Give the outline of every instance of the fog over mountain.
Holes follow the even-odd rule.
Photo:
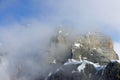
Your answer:
[[[64,27],[61,25],[57,27],[50,27],[49,25],[45,25],[41,23],[32,23],[28,25],[25,25],[27,26],[17,24],[13,25],[10,26],[12,27],[1,27],[0,32],[0,60],[1,58],[0,67],[0,80],[39,80],[43,79],[44,80],[49,73],[54,71],[61,66],[70,59],[72,59],[71,48],[71,47],[76,39],[80,36],[79,35],[88,33],[88,30],[84,31],[86,30],[79,29],[74,27],[68,27],[66,26]],[[90,29],[89,30],[90,32],[95,31],[92,27],[85,27]],[[116,59],[118,58],[113,58]],[[65,37],[65,41],[64,39]]]
[[[81,80],[97,80],[95,79],[102,80],[120,80],[120,60],[119,62],[120,50],[120,0],[80,0],[1,0],[0,3],[0,80]]]

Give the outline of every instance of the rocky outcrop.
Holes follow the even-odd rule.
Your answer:
[[[113,49],[113,44],[111,39],[107,36],[100,33],[89,33],[85,35],[82,35],[79,37],[78,38],[74,43],[72,46],[72,52],[73,56],[72,58],[76,60],[82,60],[80,59],[85,60],[83,59],[91,61],[95,63],[100,63],[98,64],[104,65],[108,63],[109,62],[111,61],[109,60],[117,60],[118,58],[118,57],[114,50]]]
[[[93,80],[93,76],[95,76],[97,71],[97,67],[96,69],[95,65],[93,65],[93,63],[87,61],[79,62],[75,61],[77,62],[69,62],[64,64],[63,66],[56,70],[56,72],[55,72],[49,76],[47,80]]]
[[[50,75],[49,76],[47,80],[97,80],[95,79],[100,80],[120,80],[120,63],[116,62],[110,62],[106,67],[104,66],[100,66],[95,64],[91,62],[85,61],[81,62],[79,62],[75,63],[77,62],[68,63],[64,65],[58,69],[53,73]]]
[[[68,59],[83,60],[87,60],[95,63],[99,63],[101,65],[105,65],[111,61],[112,60],[118,60],[118,56],[115,52],[113,48],[113,44],[111,38],[103,34],[94,32],[90,32],[86,34],[79,35],[73,39],[69,38],[69,36],[70,36],[68,32],[64,32],[67,31],[63,29],[59,29],[56,34],[57,35],[54,35],[51,39],[51,43],[50,45],[51,47],[49,51],[50,52],[55,54],[53,59],[51,60],[56,60],[56,62],[63,63],[67,61]]]
[[[105,79],[108,80],[120,80],[120,62],[119,64],[116,60],[116,62],[110,62],[107,66],[104,71],[104,75],[103,73]]]
[[[47,77],[46,76],[45,80],[97,80],[119,80],[119,71],[120,69],[117,67],[110,66],[112,65],[117,65],[115,62],[110,62],[113,60],[118,60],[118,56],[113,49],[113,44],[111,38],[103,34],[99,33],[89,33],[81,35],[78,36],[71,40],[71,38],[69,38],[69,34],[62,30],[58,30],[57,34],[52,37],[51,40],[50,48],[48,51],[48,57],[47,61],[49,61],[48,63],[54,67],[53,70],[51,70]],[[119,69],[117,73],[116,75],[111,74],[117,71],[118,68]],[[69,60],[71,60],[71,62],[66,62]],[[107,75],[110,73],[111,76]],[[49,56],[49,53],[53,53],[51,54]],[[117,64],[120,65],[119,63]],[[58,68],[59,67],[61,68]],[[115,77],[116,76],[118,77]]]

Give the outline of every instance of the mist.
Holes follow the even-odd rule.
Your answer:
[[[85,0],[87,1],[74,0],[76,1],[70,0],[66,0],[56,1],[52,0],[45,2],[42,0],[32,0],[31,3],[33,8],[37,9],[39,13],[45,14],[43,15],[39,14],[35,20],[31,18],[25,19],[27,18],[22,18],[21,20],[15,21],[17,20],[8,16],[5,18],[12,21],[9,22],[13,23],[5,26],[0,26],[0,80],[32,80],[40,76],[44,76],[55,69],[61,65],[59,64],[55,66],[53,64],[52,66],[48,63],[51,63],[55,59],[57,55],[59,56],[63,56],[66,52],[66,51],[71,44],[66,44],[68,45],[62,44],[57,44],[57,47],[53,46],[54,47],[50,47],[51,37],[55,35],[56,35],[56,28],[57,28],[62,25],[66,27],[69,26],[68,29],[71,33],[69,37],[70,40],[74,39],[76,35],[88,32],[101,32],[106,34],[113,38],[115,38],[115,49],[119,54],[119,41],[117,42],[116,38],[119,39],[120,30],[119,26],[120,26],[119,22],[120,17],[119,6],[120,1],[118,0],[114,2],[111,0],[103,1],[98,1],[90,0],[92,1]],[[0,9],[4,9],[16,3],[16,4],[20,3],[15,0],[12,1],[8,0],[7,4],[6,2],[1,4]],[[42,22],[41,18],[44,18]],[[49,12],[50,10],[54,12]],[[59,57],[56,58],[59,59]]]
[[[55,27],[51,25],[42,23],[38,21],[33,21],[28,24],[24,25],[20,24],[13,24],[6,27],[0,27],[0,60],[1,58],[0,67],[0,80],[33,80],[40,77],[46,77],[48,74],[49,73],[53,71],[61,65],[61,63],[65,62],[64,60],[64,56],[65,58],[67,53],[68,54],[70,50],[68,50],[70,46],[72,41],[75,39],[76,35],[83,33],[85,33],[89,30],[83,30],[82,28],[80,29],[76,27],[72,27],[65,25],[59,25]],[[61,43],[57,44],[56,42],[54,47],[54,41],[52,45],[51,42],[51,40],[53,36],[57,36],[55,35],[59,33],[57,32],[61,26],[62,28],[63,26],[63,30],[70,33],[68,37],[69,41],[67,44]],[[56,58],[60,63],[58,64],[54,63],[55,61]],[[91,27],[92,28],[88,31],[93,31],[95,30]]]
[[[42,72],[43,69],[44,70],[43,66],[44,60],[43,62],[43,57],[45,54],[45,52],[48,48],[48,44],[52,35],[53,30],[52,28],[42,24],[38,23],[39,24],[32,24],[28,26],[19,25],[11,25],[11,27],[9,28],[7,27],[3,28],[3,26],[0,30],[0,47],[1,67],[0,65],[1,75],[0,80],[16,80],[13,78],[19,75],[19,79],[17,79],[18,80],[32,80],[33,75],[34,76],[37,76],[38,73]],[[18,74],[19,70],[19,67],[21,72]],[[4,78],[8,78],[9,79],[4,79]],[[40,68],[42,67],[42,69]]]
[[[100,32],[99,28],[97,27],[85,27],[86,29],[72,26],[64,25],[59,25],[55,27],[49,24],[45,24],[38,21],[34,21],[27,24],[26,25],[18,24],[10,25],[6,27],[1,27],[0,30],[0,73],[0,80],[36,80],[39,78],[46,77],[50,74],[49,73],[53,72],[65,62],[67,61],[65,58],[68,53],[70,53],[70,48],[72,44],[73,41],[77,38],[79,34],[83,34],[89,32],[87,31],[94,32]],[[60,29],[64,30],[62,31],[68,32],[67,34],[65,33],[68,40],[66,43],[56,43],[56,41],[54,41],[54,37],[58,35],[59,28]],[[58,63],[56,63],[56,61],[57,59]],[[69,55],[68,58],[70,58]]]

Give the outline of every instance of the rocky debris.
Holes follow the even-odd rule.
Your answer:
[[[79,37],[78,38],[73,44],[72,47],[72,51],[73,57],[71,58],[78,60],[82,60],[80,59],[84,60],[93,61],[91,62],[102,64],[100,65],[104,65],[108,63],[109,62],[111,61],[109,60],[117,60],[118,58],[118,57],[114,50],[113,49],[113,44],[111,39],[107,36],[103,34],[99,33],[89,33],[85,35],[82,35]]]
[[[110,62],[106,67],[104,66],[97,65],[91,62],[87,61],[82,61],[84,62],[77,62],[67,63],[62,66],[63,67],[58,68],[55,72],[50,75],[49,76],[47,80],[97,80],[95,79],[100,80],[120,80],[120,63],[116,62]]]

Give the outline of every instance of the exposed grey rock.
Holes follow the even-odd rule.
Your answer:
[[[85,60],[83,59],[91,61],[95,63],[100,63],[98,64],[104,65],[108,63],[109,62],[111,61],[109,60],[117,60],[118,58],[118,57],[114,50],[113,49],[113,44],[111,39],[107,36],[103,34],[99,33],[89,33],[85,35],[82,35],[79,37],[78,38],[73,44],[72,47],[72,51],[73,57],[71,58],[78,60],[82,60],[80,59]]]
[[[52,61],[51,62],[55,60],[57,62],[62,64],[67,61],[67,60],[73,58],[71,59],[80,60],[86,60],[91,61],[95,63],[99,63],[101,65],[105,65],[111,61],[112,60],[118,60],[118,56],[115,52],[113,48],[113,44],[111,38],[101,33],[94,32],[90,32],[86,34],[82,34],[77,36],[78,37],[73,37],[71,38],[75,38],[71,40],[69,31],[67,33],[67,30],[63,28],[59,28],[61,29],[58,29],[55,35],[51,38],[51,42],[49,51],[48,56],[52,58],[48,61]],[[49,56],[49,53],[52,53],[52,55],[50,54]]]
[[[97,80],[108,80],[105,75],[109,75],[103,71],[106,71],[107,69],[108,68],[103,68],[101,67],[97,68],[93,65],[96,64],[98,64],[104,66],[102,65],[106,65],[112,61],[110,60],[118,60],[118,56],[113,49],[113,44],[111,38],[103,34],[99,33],[90,33],[82,35],[80,35],[76,38],[75,36],[74,39],[70,40],[69,35],[66,35],[66,32],[63,30],[58,30],[58,33],[51,38],[50,47],[48,51],[48,56],[47,62],[48,61],[49,61],[48,64],[52,65],[51,68],[52,70],[48,73],[46,74],[50,75],[45,78],[43,79],[48,80]],[[80,61],[85,61],[83,60],[91,61],[93,64],[86,63],[85,66],[84,70],[78,70],[78,67],[83,65],[83,62]],[[72,64],[62,65],[69,59],[74,59],[78,61],[78,63],[74,62]],[[49,53],[53,53],[51,54],[49,54]],[[47,77],[49,78],[47,79],[46,79]],[[56,71],[54,70],[57,69]],[[52,71],[53,73],[50,72]],[[61,68],[58,68],[59,67]]]

